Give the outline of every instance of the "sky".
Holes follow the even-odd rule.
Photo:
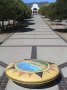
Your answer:
[[[57,0],[22,0],[26,3],[37,2],[55,2]]]

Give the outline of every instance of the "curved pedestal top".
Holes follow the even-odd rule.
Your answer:
[[[59,68],[54,64],[46,62],[39,60],[22,60],[24,61],[20,61],[13,63],[11,63],[6,69],[6,75],[15,82],[23,84],[30,84],[28,85],[33,84],[31,85],[36,84],[37,84],[37,85],[49,82],[55,79],[59,74]]]

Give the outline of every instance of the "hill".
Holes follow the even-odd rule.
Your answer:
[[[32,3],[26,3],[27,5],[31,7],[34,3],[38,4],[39,6],[40,8],[40,6],[50,4],[47,2],[34,2]]]

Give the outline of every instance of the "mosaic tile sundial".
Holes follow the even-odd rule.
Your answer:
[[[35,85],[39,85],[44,84],[53,80],[56,79],[56,78],[59,74],[59,69],[55,64],[46,62],[45,60],[45,62],[41,60],[22,60],[24,61],[20,61],[13,63],[11,63],[11,64],[7,66],[6,71],[6,75],[15,82],[19,84],[23,84],[21,85],[25,84],[32,85],[34,84]]]

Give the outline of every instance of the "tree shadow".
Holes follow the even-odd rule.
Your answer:
[[[35,30],[32,28],[15,28],[13,32],[30,32]]]
[[[34,21],[30,19],[28,20],[24,20],[24,21],[19,23],[20,25],[20,23],[27,26],[28,28],[29,25],[33,25],[36,24],[30,21]]]
[[[28,88],[31,89],[43,89],[52,87],[58,84],[62,79],[62,77],[60,73],[57,78],[54,80],[45,84],[40,85],[36,85],[32,84],[34,85],[31,85],[27,84],[29,85],[25,84],[27,85],[24,84],[22,85],[15,82],[14,83],[22,87]]]
[[[33,21],[35,20],[29,19],[26,21]]]
[[[35,23],[29,21],[29,20],[25,20],[21,22],[19,22],[15,25],[13,25],[5,26],[7,27],[0,32],[3,33],[9,33],[22,32],[27,32],[35,30],[33,28],[29,28],[28,29],[29,25],[34,25]]]
[[[54,29],[54,31],[65,33],[67,33],[67,28],[65,29]]]

